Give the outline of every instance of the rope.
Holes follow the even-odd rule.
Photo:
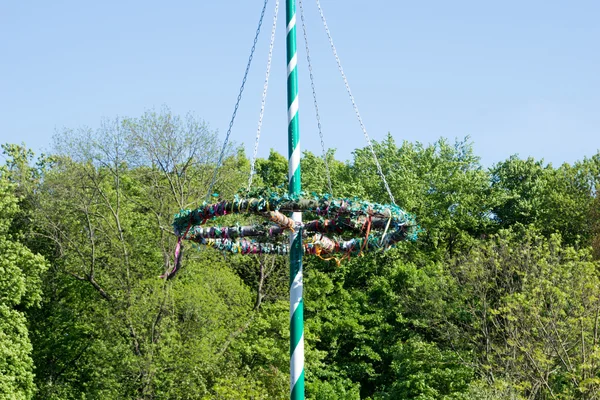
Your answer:
[[[263,89],[260,112],[255,143],[252,160],[251,161],[251,168],[248,183],[248,191],[250,190],[255,172],[255,166],[261,131],[265,107],[267,93],[270,73],[275,36],[279,5],[279,0],[276,0],[275,4],[275,8],[271,33],[270,43],[268,57],[265,80]]]
[[[299,0],[299,7],[304,39],[307,62],[312,91],[318,130],[321,142],[322,152],[326,173],[329,192],[333,197],[333,192],[329,167],[327,159],[327,153],[325,147],[324,140],[317,99],[311,62],[307,35],[307,31],[305,23],[302,0]]]
[[[371,152],[377,168],[377,171],[384,184],[386,190],[392,203],[396,205],[394,197],[388,184],[377,157],[370,138],[365,127],[361,117],[353,95],[352,94],[348,81],[342,67],[340,59],[338,55],[329,29],[319,0],[316,0],[317,5],[329,42],[342,77],[356,115]]]
[[[264,0],[264,2],[255,36],[246,68],[232,116],[229,125],[225,140],[222,147],[217,164],[214,171],[207,195],[206,200],[209,200],[213,190],[217,177],[217,173],[222,163],[234,122],[242,96],[249,71],[252,61],[259,35],[268,2],[268,0]]]

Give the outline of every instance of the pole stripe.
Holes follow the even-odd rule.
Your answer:
[[[293,388],[291,392],[291,399],[304,399],[304,370],[302,370],[302,372],[300,376],[297,381],[297,383]]]
[[[299,106],[298,96],[296,96],[289,107],[288,112],[288,121],[292,121],[293,123],[294,116],[295,118],[298,112]],[[299,146],[299,140],[296,141],[296,146],[294,147],[298,148]]]
[[[292,329],[292,333],[291,342],[292,346],[290,350],[290,354],[292,357],[292,364],[296,366],[300,364],[297,363],[302,361],[301,357],[297,357],[303,355],[303,337],[304,337],[302,328],[303,320],[303,307],[300,307],[296,309],[290,322],[292,328],[298,328],[296,329]],[[292,376],[299,376],[299,371],[292,371]],[[298,305],[303,306],[303,301]]]
[[[300,159],[300,148],[299,143],[298,145],[294,150],[290,158],[289,163],[289,168],[288,175],[290,184],[294,178],[299,179],[296,175],[297,170],[299,173]]]
[[[290,315],[293,316],[298,306],[303,302],[302,297],[302,284],[303,276],[302,272],[300,272],[294,276],[291,286],[290,291],[290,298],[297,301],[290,303]]]
[[[303,372],[301,355],[305,354],[304,353],[304,334],[298,339],[298,344],[294,351],[292,355],[291,362],[296,364],[292,368],[292,374],[291,378],[293,382],[297,382],[298,379]],[[295,354],[300,355],[295,357]]]
[[[295,11],[294,13],[289,21],[287,25],[286,32],[288,34],[289,34],[293,27],[294,28],[296,24],[296,18]]]
[[[296,67],[297,65],[297,52],[292,58],[288,64],[287,70],[288,72],[288,77]]]

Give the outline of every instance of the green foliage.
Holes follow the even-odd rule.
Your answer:
[[[546,235],[556,232],[560,233],[566,242],[572,244],[582,240],[587,244],[590,240],[590,226],[589,215],[594,199],[593,195],[600,178],[600,159],[596,157],[579,162],[573,165],[565,164],[555,170],[549,165],[544,166],[542,161],[536,161],[531,158],[523,161],[514,156],[492,168],[492,186],[502,200],[494,209],[494,215],[502,227],[509,227],[517,223],[526,225],[533,224]]]
[[[398,148],[391,136],[381,143],[376,143],[374,147],[384,172],[397,202],[401,207],[417,216],[419,223],[426,231],[419,241],[430,251],[443,252],[447,251],[454,252],[468,244],[471,237],[478,237],[495,229],[491,211],[497,201],[497,197],[490,187],[488,174],[479,163],[479,158],[473,154],[472,145],[466,141],[458,141],[453,145],[442,139],[432,145],[427,146],[405,142]],[[356,196],[374,199],[380,202],[389,201],[380,180],[377,176],[376,168],[368,148],[355,150],[354,160],[350,168],[350,177],[356,184],[350,188]]]
[[[22,312],[13,309],[0,302],[0,399],[28,399],[32,398],[34,391],[33,376],[33,361],[30,356],[32,348],[28,335],[26,320]]]
[[[262,181],[259,186],[259,182],[255,182],[254,186],[267,187],[274,189],[280,186],[283,186],[287,188],[288,174],[288,160],[283,156],[271,149],[270,153],[267,159],[257,159],[255,167],[257,176]]]
[[[213,387],[213,392],[210,396],[206,396],[205,399],[232,400],[266,400],[275,397],[269,397],[268,393],[261,384],[261,382],[246,378],[242,376],[235,376],[230,378],[222,378],[218,380]]]
[[[591,232],[590,233],[591,237],[590,239],[594,257],[596,260],[600,259],[600,196],[596,196],[591,205],[589,214],[590,228]]]
[[[318,339],[314,346],[326,354],[319,365],[308,365],[320,379],[345,378],[360,384],[361,398],[441,398],[465,390],[473,374],[472,370],[462,364],[459,356],[454,351],[442,349],[443,343],[432,342],[437,336],[432,330],[433,324],[441,320],[446,310],[444,294],[451,290],[442,270],[435,263],[418,269],[414,264],[404,261],[402,252],[398,249],[353,260],[334,271],[321,272],[311,269],[307,271],[306,284],[306,315],[310,317],[306,326]]]
[[[41,256],[34,254],[20,242],[20,235],[13,227],[14,217],[19,214],[18,199],[15,193],[15,184],[9,182],[7,178],[8,170],[4,169],[0,171],[0,332],[0,399],[31,399],[35,391],[33,380],[34,365],[31,357],[32,347],[24,311],[29,308],[39,306],[41,299],[41,281],[40,276],[47,267],[45,260]]]
[[[360,394],[359,385],[347,379],[334,379],[325,381],[317,380],[308,383],[306,390],[308,399],[315,400],[360,400]]]
[[[256,387],[263,387],[268,399],[281,399],[289,397],[289,379],[288,375],[289,361],[289,304],[284,300],[264,304],[259,311],[254,313],[252,321],[231,345],[228,355],[233,365],[243,371],[244,377],[254,383]]]
[[[503,201],[493,210],[497,219],[503,227],[509,227],[515,223],[530,224],[536,220],[537,214],[542,208],[541,202],[548,185],[548,176],[554,172],[550,165],[544,167],[542,161],[536,161],[532,158],[521,160],[514,155],[507,160],[496,165],[492,171],[492,186],[503,195]]]
[[[393,358],[391,369],[394,374],[394,381],[383,391],[375,395],[374,399],[450,399],[457,398],[468,386],[473,377],[473,371],[469,368],[464,366],[459,356],[453,351],[448,350],[443,351],[434,343],[429,343],[413,336],[405,341],[400,341],[392,348]]]
[[[531,398],[557,397],[570,398],[580,397],[595,398],[600,388],[595,378],[600,372],[597,347],[598,335],[597,317],[600,310],[600,280],[597,263],[592,262],[588,249],[577,249],[563,245],[559,235],[544,237],[534,228],[501,231],[491,240],[479,244],[470,251],[452,262],[451,271],[461,286],[462,318],[456,320],[458,336],[454,339],[457,345],[468,343],[470,348],[477,356],[478,372],[490,382],[501,377],[520,393]]]
[[[284,399],[289,397],[289,275],[286,257],[267,255],[241,256],[185,245],[183,267],[174,279],[165,282],[156,277],[172,265],[175,237],[170,227],[173,215],[183,209],[196,208],[206,197],[220,150],[216,134],[195,116],[178,117],[166,109],[145,112],[141,117],[104,121],[99,129],[65,130],[57,134],[54,154],[36,159],[24,146],[5,145],[6,164],[0,174],[0,399]],[[600,203],[597,193],[600,176],[600,155],[555,168],[540,161],[512,157],[486,171],[467,139],[450,143],[443,139],[430,145],[405,142],[398,146],[391,137],[373,145],[399,207],[413,213],[425,231],[416,243],[400,243],[395,249],[346,258],[341,264],[305,257],[305,323],[306,398],[318,400],[349,399],[594,399],[600,395],[599,321],[600,301]],[[347,163],[335,159],[333,150],[327,153],[334,196],[389,203],[368,148],[360,148]],[[226,199],[246,186],[250,164],[242,150],[229,147],[213,189]],[[254,185],[285,192],[288,159],[272,150],[267,159],[257,159]],[[305,151],[302,161],[304,191],[323,194],[329,191],[323,158]],[[249,223],[239,215],[227,215],[226,224]]]

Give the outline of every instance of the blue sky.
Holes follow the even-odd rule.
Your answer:
[[[403,140],[431,143],[444,136],[452,140],[469,135],[486,167],[513,154],[543,158],[555,165],[595,154],[600,147],[600,1],[432,1],[416,2],[373,0],[321,0],[345,70],[371,138],[381,141],[389,131],[399,143]],[[176,114],[190,111],[207,121],[223,138],[232,112],[263,1],[111,1],[97,2],[59,1],[0,2],[0,142],[24,142],[39,152],[50,145],[54,131],[82,126],[97,127],[103,117],[140,116],[144,110],[168,105]],[[355,148],[366,145],[344,88],[313,1],[304,2],[326,146],[336,148],[339,159],[348,159]],[[287,153],[285,83],[284,12],[282,3],[259,156],[266,156],[270,148]],[[260,106],[274,2],[270,0],[263,30],[231,139],[252,151]],[[320,152],[303,45],[299,36],[301,142],[304,149]]]

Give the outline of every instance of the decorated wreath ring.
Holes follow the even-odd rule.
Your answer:
[[[243,254],[289,254],[289,243],[284,233],[288,231],[296,231],[302,235],[304,252],[328,260],[335,259],[339,265],[340,260],[363,252],[389,248],[399,242],[407,240],[414,241],[419,231],[414,216],[395,205],[373,203],[358,199],[334,198],[330,196],[278,194],[265,189],[244,195],[236,195],[232,201],[224,200],[210,204],[206,203],[194,210],[183,210],[175,216],[173,224],[175,233],[179,238],[175,253],[175,264],[160,277],[169,279],[174,276],[180,265],[182,253],[181,240],[187,240],[228,252]],[[244,226],[239,225],[227,227],[219,226],[204,226],[206,222],[229,214],[247,214],[268,218],[264,223]],[[303,223],[296,222],[286,215],[294,212],[302,212],[308,221]]]

